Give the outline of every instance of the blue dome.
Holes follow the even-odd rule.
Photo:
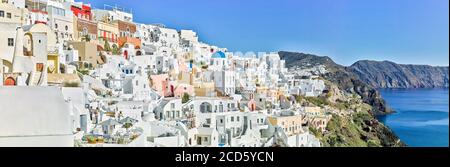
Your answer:
[[[220,51],[216,52],[213,54],[211,58],[226,58],[226,56],[224,52]]]

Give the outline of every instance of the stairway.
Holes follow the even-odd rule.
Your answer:
[[[29,85],[33,86],[36,86],[40,84],[41,79],[42,75],[42,72],[34,72],[32,77],[32,81],[31,79],[32,83]]]

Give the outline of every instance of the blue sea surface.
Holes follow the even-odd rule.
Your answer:
[[[378,119],[393,130],[400,138],[404,142],[409,146],[414,147],[449,147],[449,89],[381,89],[380,92],[390,107],[394,109],[396,113],[385,116],[378,117]]]

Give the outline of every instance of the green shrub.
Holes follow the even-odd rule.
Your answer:
[[[182,98],[182,102],[183,104],[189,101],[190,99],[190,98],[189,94],[185,93],[184,94]]]

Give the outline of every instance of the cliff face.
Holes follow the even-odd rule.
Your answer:
[[[357,75],[348,70],[348,68],[337,64],[327,57],[322,57],[309,54],[288,52],[279,52],[280,58],[285,60],[286,66],[292,70],[296,67],[302,67],[309,68],[324,64],[328,73],[322,75],[330,87],[330,95],[323,96],[315,98],[310,98],[302,99],[310,103],[317,105],[323,104],[330,109],[342,112],[339,114],[333,114],[332,118],[326,128],[329,133],[324,134],[320,133],[316,133],[313,129],[311,130],[315,136],[319,138],[323,146],[338,147],[348,146],[357,147],[376,147],[380,146],[391,147],[399,147],[406,146],[390,129],[376,119],[376,115],[388,114],[393,111],[386,106],[385,102],[378,91],[373,87],[360,80]],[[360,95],[355,102],[355,97],[339,97],[344,94],[335,92],[346,92]],[[344,114],[353,112],[358,110],[358,114]],[[335,100],[342,98],[341,100]]]
[[[365,60],[363,61],[359,61],[347,68],[351,72],[355,74],[359,79],[375,88],[426,88],[449,87],[449,67],[436,67],[425,65],[402,65],[387,61],[371,61]]]
[[[358,76],[354,74],[345,67],[337,64],[328,57],[322,57],[310,54],[287,52],[279,52],[280,58],[286,61],[286,67],[291,68],[291,67],[300,66],[306,67],[310,66],[312,67],[318,65],[325,65],[327,70],[330,72],[322,76],[324,78],[334,83],[342,90],[360,95],[365,103],[370,104],[373,108],[372,113],[376,115],[380,115],[392,113],[392,110],[388,107],[378,91],[373,87],[360,80]]]

